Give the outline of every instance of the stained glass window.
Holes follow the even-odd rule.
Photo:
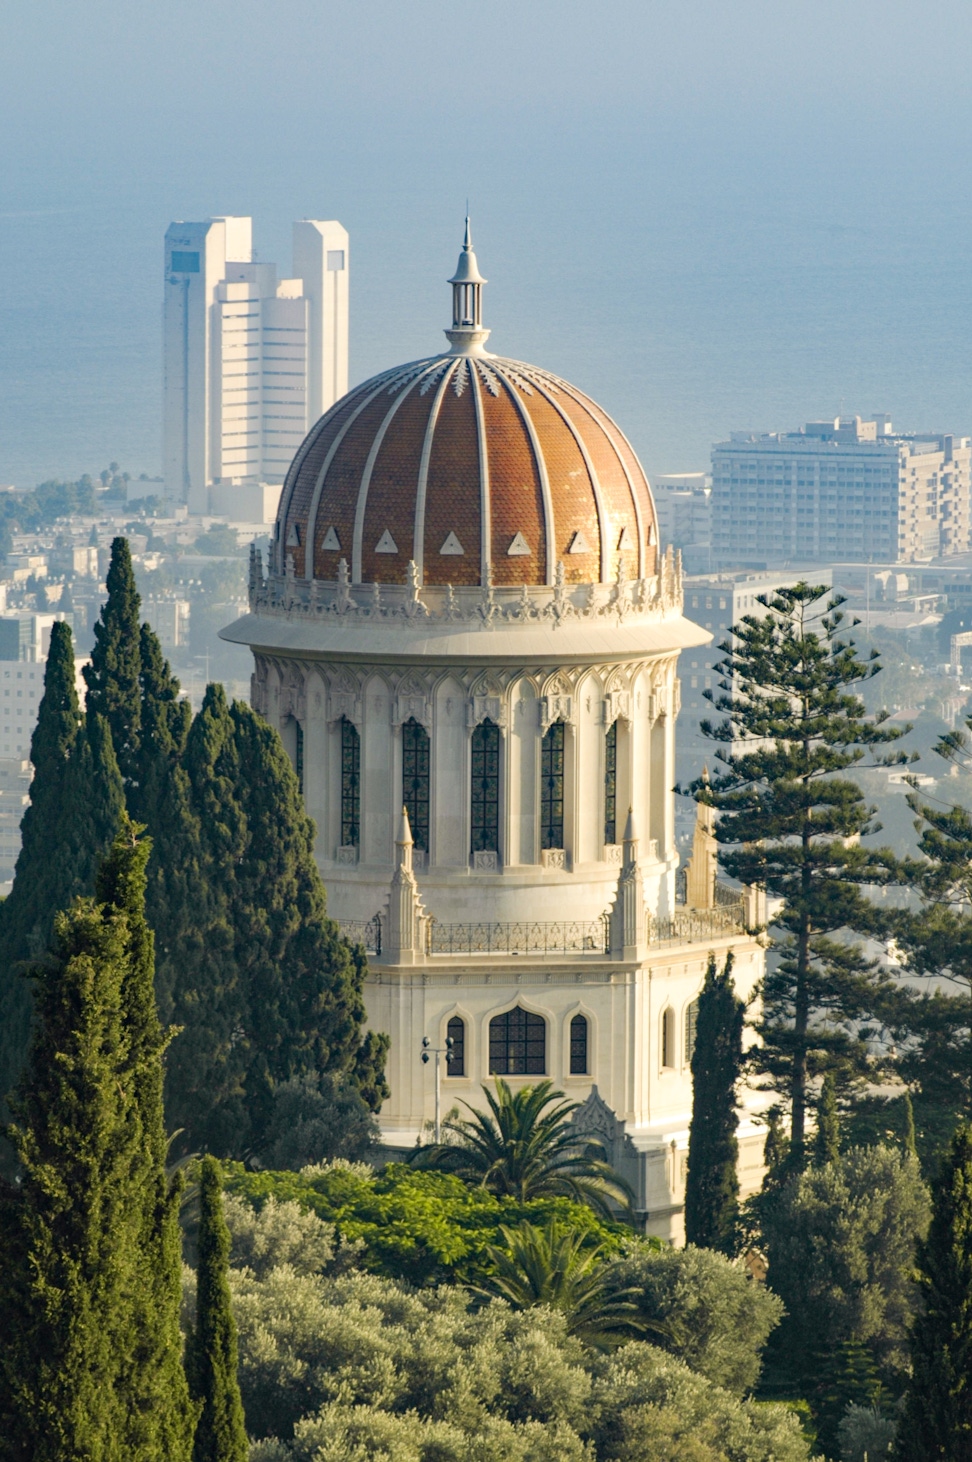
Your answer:
[[[303,729],[299,721],[295,721],[295,769],[301,795],[304,790],[304,736]]]
[[[341,722],[341,846],[358,846],[360,837],[360,739],[356,727],[345,716]]]
[[[617,723],[615,720],[607,731],[605,739],[605,833],[604,838],[605,844],[615,844],[617,840],[616,812],[617,796]]]
[[[584,1016],[578,1014],[573,1017],[570,1024],[570,1059],[569,1066],[570,1074],[588,1074],[588,1021]]]
[[[551,725],[542,740],[541,765],[541,848],[546,849],[563,848],[564,841],[564,722],[558,721]]]
[[[489,1030],[489,1074],[500,1075],[545,1074],[546,1023],[541,1016],[516,1007],[490,1020]]]
[[[471,851],[499,851],[499,727],[487,718],[473,731],[471,748]]]
[[[415,848],[428,851],[429,841],[430,749],[428,734],[423,726],[413,718],[405,722],[402,728],[402,800],[407,809]]]
[[[449,1019],[447,1027],[447,1037],[452,1040],[452,1046],[447,1053],[447,1076],[454,1077],[461,1077],[465,1075],[465,1061],[464,1057],[465,1037],[465,1021],[460,1017],[456,1016]]]
[[[687,1066],[690,1062],[695,1049],[699,1003],[697,998],[687,1008],[685,1018],[685,1062]]]

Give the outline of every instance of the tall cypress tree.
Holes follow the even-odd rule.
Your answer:
[[[43,693],[31,742],[31,759],[34,769],[30,801],[22,820],[21,843],[11,895],[0,906],[0,1095],[8,1091],[16,1079],[27,1048],[32,1001],[30,987],[20,974],[20,962],[40,953],[50,937],[55,910],[67,903],[77,890],[72,885],[71,861],[59,832],[62,825],[68,765],[80,724],[71,632],[67,625],[57,621],[52,628]]]
[[[828,590],[804,582],[757,597],[764,614],[745,616],[722,646],[720,693],[705,692],[726,719],[702,724],[703,733],[721,743],[719,776],[692,784],[695,796],[720,810],[716,830],[723,866],[743,883],[761,885],[784,902],[773,923],[783,931],[782,958],[764,979],[761,1043],[754,1057],[790,1105],[792,1163],[803,1165],[809,1082],[818,1070],[839,1064],[865,1070],[867,1053],[863,1034],[849,1035],[848,1021],[869,1016],[878,1000],[875,972],[856,950],[835,937],[840,930],[868,931],[877,927],[878,914],[861,890],[863,885],[894,881],[897,866],[891,853],[862,848],[860,838],[877,830],[858,785],[840,774],[860,764],[865,755],[898,738],[903,729],[887,727],[884,716],[867,717],[863,702],[850,689],[880,671],[876,651],[867,662],[859,659],[853,641],[845,638],[839,596],[820,604]],[[891,753],[876,758],[881,765],[901,762],[905,756]]]
[[[128,1454],[153,1462],[167,1462],[189,1456],[194,1422],[182,1360],[179,1317],[181,1297],[181,1233],[179,1223],[182,1175],[170,1182],[166,1172],[167,1142],[163,1104],[163,1054],[168,1041],[159,1022],[154,990],[154,936],[145,918],[146,866],[152,849],[148,840],[139,840],[139,826],[123,815],[121,831],[98,873],[96,897],[103,908],[114,910],[123,920],[125,944],[125,977],[123,987],[123,1017],[127,1041],[128,1086],[133,1095],[141,1136],[145,1174],[132,1201],[139,1204],[136,1256],[138,1283],[132,1294],[131,1341],[121,1358],[121,1384],[128,1399]]]
[[[277,733],[247,706],[237,701],[232,707],[238,802],[246,808],[247,849],[236,871],[234,925],[239,965],[250,996],[250,1026],[254,1059],[248,1083],[257,1137],[269,1114],[268,1103],[272,1085],[310,1071],[346,1071],[377,1105],[389,1094],[382,1075],[388,1039],[380,1035],[362,1036],[364,964],[326,913],[326,894],[313,853],[314,825],[305,812],[297,778]]]
[[[817,1124],[814,1148],[814,1162],[821,1167],[838,1159],[840,1148],[840,1128],[837,1101],[836,1081],[833,1072],[828,1072],[824,1077],[817,1106]]]
[[[736,996],[732,975],[733,957],[730,951],[720,972],[711,954],[698,1004],[695,1047],[692,1055],[693,1099],[685,1199],[686,1242],[732,1255],[737,1241],[738,1199],[738,1159],[736,1089],[742,1067],[743,1002]]]
[[[116,755],[126,788],[137,782],[141,724],[140,652],[141,646],[140,605],[127,538],[117,537],[112,542],[107,582],[108,596],[95,627],[95,642],[90,662],[83,671],[87,687],[87,708],[105,718],[110,728]]]
[[[193,1462],[247,1462],[248,1446],[237,1372],[237,1334],[231,1307],[228,1274],[230,1238],[222,1210],[222,1173],[218,1162],[210,1156],[202,1160],[200,1179],[200,1218],[198,1247],[196,1320],[189,1356],[193,1393],[201,1407],[194,1443]]]
[[[56,940],[51,959],[36,969],[38,1014],[29,1064],[21,1085],[10,1135],[20,1162],[22,1186],[5,1225],[18,1275],[4,1284],[0,1456],[25,1462],[63,1462],[67,1457],[109,1462],[138,1455],[153,1462],[188,1462],[193,1417],[181,1368],[178,1322],[179,1256],[174,1194],[166,1194],[170,1218],[160,1221],[156,1199],[165,1177],[160,1165],[161,1040],[151,1003],[151,938],[140,915],[146,846],[137,844],[128,824],[104,866],[99,891],[107,901],[80,900],[56,920]],[[159,1272],[163,1252],[170,1272]]]
[[[0,1097],[14,1086],[27,1055],[33,995],[31,984],[22,977],[26,962],[38,958],[51,938],[56,911],[67,907],[77,894],[92,892],[97,863],[114,838],[123,804],[121,781],[112,746],[103,721],[90,714],[81,720],[76,692],[72,637],[65,623],[53,625],[43,693],[31,747],[34,776],[22,827],[22,844],[10,897],[0,905]]]
[[[921,1296],[921,1311],[913,1326],[911,1337],[912,1380],[894,1454],[905,1462],[944,1462],[972,1457],[972,1127],[963,1127],[955,1134],[934,1189],[933,1217],[927,1238],[918,1245],[918,1280]]]

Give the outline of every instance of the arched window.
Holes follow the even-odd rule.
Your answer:
[[[345,716],[341,721],[341,845],[358,847],[360,838],[360,738],[356,728]]]
[[[447,1038],[452,1040],[452,1045],[447,1052],[446,1073],[448,1077],[461,1077],[465,1075],[465,1022],[461,1017],[455,1016],[449,1019],[447,1027]]]
[[[661,1064],[663,1068],[673,1068],[675,1063],[675,1012],[669,1005],[664,1011],[661,1018]]]
[[[690,1003],[686,1010],[684,1022],[684,1058],[686,1066],[691,1063],[696,1043],[697,1022],[699,1007],[699,1000],[697,999]]]
[[[589,1025],[587,1019],[583,1015],[577,1014],[572,1019],[570,1025],[570,1045],[569,1070],[571,1075],[588,1075],[588,1043]]]
[[[489,1029],[489,1071],[494,1075],[545,1074],[546,1023],[542,1017],[518,1007],[491,1019]]]
[[[611,724],[606,734],[605,741],[605,824],[604,841],[606,845],[615,844],[617,840],[617,822],[616,818],[617,800],[617,720]]]
[[[499,727],[487,718],[476,727],[472,736],[471,753],[471,852],[486,851],[499,852]]]
[[[402,726],[402,800],[407,809],[415,848],[428,852],[429,840],[429,812],[430,756],[429,737],[424,727],[412,717]]]
[[[564,848],[564,722],[556,721],[549,728],[542,740],[541,765],[541,845],[543,849]]]

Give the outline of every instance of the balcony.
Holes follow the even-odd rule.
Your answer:
[[[425,956],[432,958],[444,956],[529,956],[568,955],[606,958],[610,956],[610,919],[607,911],[594,920],[489,922],[441,922],[430,916],[425,922]],[[744,931],[747,926],[742,892],[716,883],[714,907],[695,910],[678,904],[670,917],[658,918],[645,910],[645,937],[649,947],[661,948],[682,944],[696,944]],[[369,921],[342,921],[340,932],[353,943],[361,943],[369,955],[381,958],[383,915],[377,914]]]

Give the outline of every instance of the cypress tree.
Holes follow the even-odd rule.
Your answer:
[[[232,705],[238,801],[245,806],[247,829],[246,851],[236,871],[234,920],[239,966],[250,995],[250,1029],[254,1056],[248,1083],[257,1141],[269,1116],[269,1102],[273,1085],[310,1071],[346,1071],[378,1106],[388,1093],[382,1076],[387,1039],[362,1037],[364,961],[326,915],[326,896],[313,853],[314,825],[305,812],[297,778],[277,733],[245,704]]]
[[[253,1052],[248,989],[239,967],[235,922],[236,871],[246,851],[247,820],[237,799],[237,774],[232,721],[221,685],[211,685],[191,726],[181,764],[173,773],[166,818],[160,826],[158,876],[153,888],[159,938],[157,981],[164,1013],[180,1029],[168,1053],[166,1083],[166,1107],[171,1127],[184,1129],[186,1150],[204,1148],[225,1156],[243,1156],[250,1144],[250,1114],[246,1083]]]
[[[40,953],[50,938],[55,910],[67,903],[77,890],[72,886],[71,863],[59,832],[62,827],[68,766],[80,724],[71,632],[66,623],[56,622],[52,629],[43,693],[31,742],[31,760],[34,770],[30,801],[23,818],[21,830],[22,842],[10,895],[0,907],[0,1094],[7,1092],[15,1082],[27,1049],[32,1002],[30,986],[20,973],[21,962]]]
[[[38,958],[50,940],[56,911],[67,907],[77,894],[92,892],[96,866],[115,835],[123,805],[121,781],[110,738],[103,720],[89,713],[81,722],[74,682],[74,661],[71,634],[65,623],[54,624],[42,695],[30,755],[35,769],[28,808],[23,821],[23,840],[10,896],[0,907],[0,1096],[13,1088],[27,1055],[33,992],[23,973],[26,962]]]
[[[885,715],[870,717],[852,687],[875,676],[881,667],[875,650],[868,661],[859,660],[853,641],[845,639],[839,596],[820,606],[827,589],[803,582],[757,597],[764,614],[745,616],[722,646],[720,693],[705,692],[725,718],[721,723],[702,722],[703,733],[721,743],[719,776],[692,784],[693,795],[720,810],[716,830],[723,867],[745,884],[760,885],[784,902],[773,923],[783,931],[781,958],[764,979],[761,1041],[753,1057],[790,1106],[792,1164],[803,1165],[809,1082],[820,1068],[867,1069],[864,1033],[849,1034],[848,1021],[866,1019],[881,999],[875,969],[835,935],[843,929],[867,932],[878,926],[878,912],[861,891],[862,885],[888,883],[899,875],[891,852],[861,847],[861,838],[877,830],[858,784],[839,774],[859,765],[866,754],[900,737],[904,728],[888,728]],[[883,766],[907,759],[890,752],[875,759]]]
[[[922,1306],[911,1334],[912,1378],[894,1454],[905,1462],[942,1462],[972,1457],[972,1127],[962,1127],[954,1136],[933,1191],[933,1215],[927,1238],[918,1245],[918,1280]]]
[[[698,1005],[695,1048],[692,1054],[693,1099],[685,1199],[686,1242],[730,1254],[735,1253],[738,1213],[738,1160],[736,1088],[742,1066],[743,1002],[736,996],[732,976],[733,955],[728,953],[722,971],[717,971],[715,956],[711,954]]]
[[[168,814],[169,772],[184,750],[192,716],[189,701],[180,698],[180,686],[163,654],[158,637],[146,622],[140,628],[139,685],[141,706],[139,743],[136,761],[136,784],[129,792],[130,814],[146,824],[152,837]]]
[[[127,1041],[128,1086],[134,1097],[146,1170],[133,1202],[139,1206],[136,1245],[137,1284],[132,1293],[131,1340],[121,1359],[121,1385],[127,1397],[127,1453],[149,1462],[171,1462],[189,1457],[194,1421],[182,1359],[179,1317],[181,1298],[181,1232],[178,1220],[183,1181],[181,1173],[171,1183],[166,1172],[167,1142],[163,1103],[163,1055],[167,1042],[159,1020],[154,991],[154,937],[145,917],[146,868],[152,848],[148,840],[139,840],[139,827],[123,814],[121,831],[99,871],[96,895],[100,905],[122,916],[125,945],[125,977],[123,987],[123,1016]]]
[[[16,1204],[7,1206],[6,1228],[18,1274],[4,1284],[3,1415],[0,1456],[25,1462],[63,1462],[67,1457],[109,1462],[135,1456],[156,1462],[188,1462],[192,1416],[181,1366],[178,1325],[179,1255],[175,1192],[167,1194],[168,1233],[158,1223],[157,1196],[165,1179],[160,1163],[161,1037],[151,1004],[151,937],[140,914],[146,846],[137,844],[127,824],[103,867],[98,891],[107,901],[79,900],[56,920],[55,945],[49,961],[35,968],[38,1009],[29,1062],[15,1105],[15,1122],[9,1130],[23,1177]],[[170,1272],[159,1273],[163,1252]]]
[[[196,1322],[190,1349],[190,1371],[194,1396],[201,1405],[193,1452],[193,1462],[247,1462],[248,1446],[237,1372],[237,1337],[231,1306],[228,1276],[230,1237],[222,1212],[222,1176],[219,1164],[211,1155],[202,1160],[200,1178],[200,1221],[198,1246]]]
[[[108,596],[95,627],[95,642],[90,662],[83,672],[87,687],[87,709],[105,718],[110,728],[116,755],[126,788],[137,782],[141,723],[140,664],[141,633],[139,619],[140,605],[127,538],[117,537],[112,542],[107,582]]]
[[[817,1124],[814,1148],[814,1161],[816,1165],[823,1166],[836,1160],[839,1155],[839,1120],[837,1104],[836,1083],[833,1073],[829,1071],[824,1077],[817,1107]]]

